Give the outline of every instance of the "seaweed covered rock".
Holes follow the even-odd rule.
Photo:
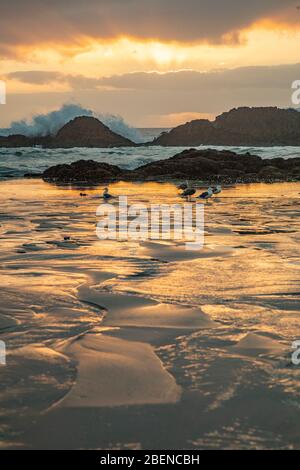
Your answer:
[[[139,181],[181,179],[197,180],[206,182],[239,183],[283,181],[300,181],[300,158],[294,158],[286,160],[281,158],[271,159],[265,159],[249,153],[239,154],[231,151],[211,149],[200,150],[196,149],[188,149],[168,159],[151,162],[134,170],[123,170],[116,166],[105,163],[101,163],[90,160],[81,160],[68,165],[58,165],[45,171],[43,177],[46,181],[67,182],[79,182],[100,183],[105,181],[120,180]]]
[[[62,164],[51,167],[43,173],[43,179],[50,182],[67,183],[77,182],[84,183],[97,183],[119,179],[122,177],[123,172],[119,167],[105,163],[97,162],[90,160],[80,160],[69,164]]]

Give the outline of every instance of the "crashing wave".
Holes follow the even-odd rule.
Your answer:
[[[138,130],[128,125],[121,116],[116,115],[96,113],[89,109],[84,108],[79,105],[73,104],[65,104],[58,110],[52,111],[46,114],[40,114],[35,116],[30,120],[21,120],[12,123],[10,128],[4,129],[0,129],[0,135],[6,136],[14,134],[21,134],[30,137],[53,135],[55,135],[61,127],[74,118],[81,116],[92,116],[97,118],[106,125],[114,132],[137,143],[145,141]]]

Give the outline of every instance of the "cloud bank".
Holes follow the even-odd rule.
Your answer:
[[[157,39],[163,41],[177,41],[182,42],[205,41],[216,44],[228,41],[239,42],[239,32],[264,19],[279,21],[281,19],[290,24],[300,21],[300,13],[296,8],[298,0],[251,0],[251,2],[238,0],[172,0],[89,0],[83,2],[79,0],[53,0],[49,1],[31,0],[3,0],[1,4],[0,27],[0,53],[8,55],[13,53],[14,46],[29,45],[67,43],[75,47],[84,39],[91,38],[99,40],[112,39],[126,36],[141,39]]]
[[[33,84],[46,85],[52,83],[64,83],[69,85],[71,89],[75,90],[96,89],[106,88],[120,90],[166,90],[213,91],[219,89],[229,90],[232,92],[237,89],[255,88],[257,89],[268,88],[290,88],[291,83],[296,79],[300,77],[300,63],[298,64],[290,64],[271,66],[255,66],[241,67],[233,69],[223,69],[207,72],[202,72],[191,70],[183,70],[164,73],[154,72],[138,72],[95,78],[87,77],[80,75],[71,75],[53,71],[22,71],[9,73],[3,77],[6,79],[13,79],[26,84]]]
[[[195,91],[199,90],[216,91],[220,89],[228,90],[233,92],[237,89],[241,89],[254,88],[258,89],[265,88],[281,88],[290,89],[291,84],[296,78],[294,77],[300,77],[300,64],[269,66],[255,66],[243,67],[232,69],[223,69],[204,73],[191,70],[164,73],[150,72],[138,72],[112,76],[99,79],[97,85],[100,86],[109,86],[118,89],[134,89],[157,90],[186,90]]]

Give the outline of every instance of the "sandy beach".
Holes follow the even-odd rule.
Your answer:
[[[0,463],[5,469],[16,463],[41,466],[41,454],[14,452],[20,450],[47,450],[47,466],[56,466],[61,460],[61,450],[68,450],[68,465],[98,466],[112,464],[134,469],[141,465],[203,465],[206,455],[212,463],[216,450],[300,450],[300,60],[300,0],[277,0],[158,0],[17,1],[1,2],[0,33],[0,450],[10,450],[1,454]],[[245,453],[246,459],[261,465],[261,452]],[[228,452],[228,461],[241,460],[241,453]]]
[[[1,273],[0,331],[7,348],[7,366],[1,366],[1,448],[62,448],[129,449],[300,448],[300,369],[291,364],[292,343],[299,334],[299,203],[300,184],[255,184],[227,188],[205,207],[205,245],[203,250],[189,252],[173,241],[127,241],[99,240],[96,235],[97,188],[85,189],[89,196],[81,199],[78,188],[58,187],[39,181],[20,180],[2,182],[0,195]],[[152,183],[136,184],[119,182],[109,187],[116,196],[126,194],[131,202],[178,203],[176,185]]]

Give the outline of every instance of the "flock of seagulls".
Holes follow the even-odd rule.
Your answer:
[[[194,187],[190,186],[188,182],[179,185],[177,188],[183,192],[179,195],[188,199],[188,201],[191,201],[191,197],[195,195],[197,191]],[[214,196],[215,195],[220,194],[222,191],[222,187],[219,185],[212,187],[211,185],[206,191],[202,193],[196,197],[198,199],[207,200]],[[108,187],[105,187],[104,189],[101,197],[105,200],[109,200],[114,198],[116,197],[109,193],[109,191]],[[85,193],[80,193],[81,198],[82,197],[86,197],[88,195]]]
[[[214,196],[215,195],[220,194],[222,191],[222,186],[218,185],[213,187],[210,186],[207,190],[196,197],[198,199],[207,200]],[[194,187],[190,186],[188,182],[184,183],[183,183],[178,186],[178,189],[183,191],[180,196],[182,197],[186,197],[189,201],[191,201],[191,197],[195,195],[196,194],[196,190]]]

